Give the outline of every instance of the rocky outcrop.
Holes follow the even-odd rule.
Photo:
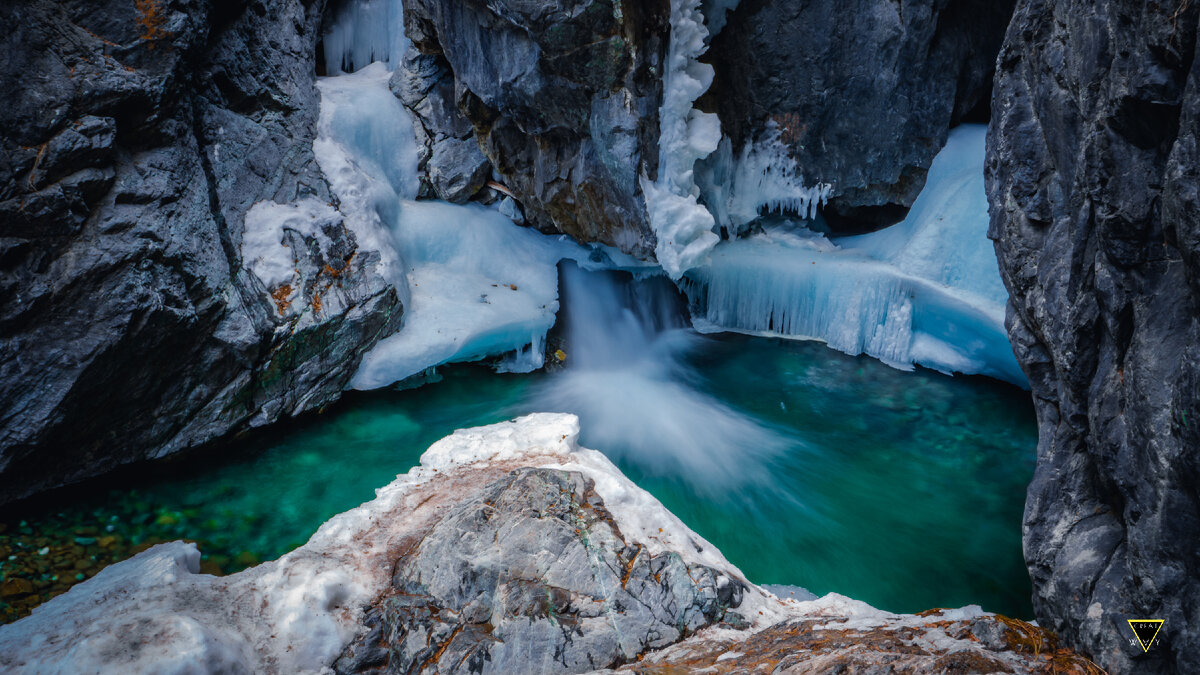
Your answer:
[[[404,11],[406,33],[422,56],[405,58],[403,79],[427,81],[426,110],[409,95],[402,96],[431,137],[430,181],[439,195],[452,196],[438,188],[437,173],[467,175],[477,163],[463,143],[448,98],[473,126],[476,140],[498,175],[522,204],[527,221],[543,230],[565,232],[582,241],[602,242],[647,257],[655,244],[638,181],[640,174],[656,174],[661,63],[668,33],[666,0],[638,3],[603,0],[573,0],[565,3],[487,2],[480,0],[405,0]],[[467,155],[467,170],[445,169],[452,165],[435,160]],[[439,66],[452,74],[453,83],[440,80]],[[428,113],[441,111],[441,122],[432,122]]]
[[[1040,427],[1037,469],[1028,493],[1024,529],[1025,554],[1035,589],[1034,606],[1040,621],[1113,672],[1200,672],[1200,521],[1197,406],[1200,395],[1200,172],[1200,73],[1195,50],[1200,7],[1193,3],[1147,3],[1130,0],[1024,0],[1017,10],[998,63],[989,142],[987,179],[996,251],[1011,295],[1007,327],[1034,394]],[[1146,653],[1134,640],[1127,619],[1164,619],[1158,643]]]
[[[406,58],[398,92],[418,118],[427,149],[423,161],[430,194],[461,201],[480,189],[483,166],[461,123],[465,116],[491,165],[537,227],[614,245],[645,258],[656,248],[638,177],[658,177],[658,134],[666,47],[671,37],[670,2],[634,3],[580,0],[557,6],[510,2],[405,0],[406,29],[420,55]],[[837,231],[870,230],[899,221],[922,189],[928,167],[954,125],[986,107],[995,57],[1015,1],[948,0],[788,3],[749,1],[704,3],[709,28],[718,31],[704,60],[716,66],[716,82],[697,107],[718,113],[731,147],[714,155],[713,162],[729,164],[749,145],[773,148],[777,142],[809,186],[824,182],[833,185],[825,215]],[[731,185],[730,168],[713,165],[701,171],[717,176],[719,196],[755,187]],[[726,205],[708,204],[724,227]],[[449,177],[473,177],[448,186]]]
[[[340,672],[345,673],[578,673],[617,668],[624,672],[803,672],[824,671],[944,673],[948,672],[1095,673],[1094,667],[1034,626],[969,608],[896,616],[835,594],[809,601],[783,600],[750,583],[715,549],[627,479],[601,453],[577,447],[578,423],[574,416],[542,414],[478,429],[459,431],[429,448],[415,469],[378,491],[376,499],[330,520],[305,545],[277,560],[223,578],[198,573],[199,554],[192,543],[163,544],[112,566],[35,610],[31,616],[0,628],[0,666],[5,672],[252,673]]]
[[[499,672],[577,672],[635,660],[648,651],[670,645],[702,628],[723,621],[729,608],[741,605],[743,584],[708,566],[688,563],[676,552],[654,554],[625,536],[595,490],[594,481],[580,473],[545,469],[521,469],[492,484],[475,497],[454,508],[399,561],[385,598],[367,611],[363,622],[371,630],[352,644],[334,666],[337,673],[411,673],[433,662],[437,671]],[[744,624],[746,619],[731,614],[729,620]]]
[[[163,455],[323,405],[338,395],[367,347],[399,326],[402,309],[397,289],[375,273],[376,253],[361,248],[350,230],[336,218],[320,224],[321,232],[287,232],[285,254],[295,265],[289,281],[268,288],[242,260],[243,218],[256,202],[334,201],[312,155],[318,102],[312,79],[313,50],[323,3],[311,0],[268,0],[252,4],[163,0],[98,3],[70,0],[18,0],[3,4],[0,81],[11,97],[0,113],[0,422],[0,502],[108,470],[121,463]]]
[[[704,60],[716,66],[715,83],[699,107],[718,111],[736,157],[747,143],[760,143],[773,136],[781,142],[810,185],[823,181],[833,186],[823,215],[836,231],[859,231],[891,224],[903,217],[924,185],[927,168],[946,141],[948,130],[988,98],[995,59],[1016,0],[870,0],[793,3],[762,0],[742,0],[714,40]]]

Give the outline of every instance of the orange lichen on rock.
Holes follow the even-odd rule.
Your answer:
[[[983,615],[971,618],[955,618],[950,610],[931,610],[908,618],[898,616],[872,624],[853,626],[834,616],[792,619],[737,639],[686,642],[623,667],[620,671],[659,675],[690,672],[733,673],[886,672],[925,673],[1018,673],[1101,675],[1104,671],[1083,656],[1059,646],[1054,634],[1031,624],[996,615]]]
[[[142,29],[141,39],[149,41],[168,37],[164,27],[166,20],[162,13],[161,0],[135,0],[135,5],[139,15],[138,22]]]
[[[293,291],[292,286],[285,284],[272,291],[271,296],[276,306],[278,311],[281,315],[285,313],[291,304],[290,298]]]

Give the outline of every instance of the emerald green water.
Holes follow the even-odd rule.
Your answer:
[[[948,377],[925,370],[904,374],[866,357],[848,357],[818,344],[736,336],[694,337],[681,358],[691,390],[770,432],[747,436],[748,442],[772,447],[729,448],[733,463],[718,473],[688,472],[688,450],[620,447],[622,434],[590,430],[584,413],[583,443],[608,453],[627,474],[718,548],[754,582],[799,585],[819,594],[835,591],[888,610],[905,612],[969,604],[1020,617],[1030,617],[1030,584],[1021,558],[1020,527],[1025,488],[1032,474],[1037,431],[1027,392],[983,378]],[[442,381],[412,390],[352,394],[322,415],[254,437],[229,451],[161,465],[95,488],[74,491],[21,515],[26,533],[90,523],[129,539],[129,543],[179,537],[201,540],[203,551],[227,562],[243,551],[242,565],[277,556],[304,542],[324,520],[373,497],[373,491],[415,465],[426,447],[455,429],[492,423],[537,410],[553,409],[556,382],[567,374],[501,375],[476,365],[448,368]],[[623,433],[639,437],[635,419]]]

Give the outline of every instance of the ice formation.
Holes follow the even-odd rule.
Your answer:
[[[403,0],[349,0],[339,8],[333,21],[323,36],[323,51],[327,72],[332,75],[356,71],[373,62],[383,62],[395,67],[406,50],[409,42],[403,31]]]
[[[384,276],[394,284],[406,299],[408,291],[403,262],[392,235],[392,226],[398,217],[400,199],[415,197],[418,187],[416,144],[410,115],[388,88],[389,72],[383,64],[372,64],[353,74],[319,79],[317,85],[321,98],[317,138],[312,146],[317,160],[339,202],[339,209],[362,250],[378,251]]]
[[[778,130],[772,127],[757,142],[748,140],[735,158],[729,138],[722,139],[716,151],[696,166],[696,179],[705,204],[713,215],[716,223],[730,235],[737,236],[749,224],[767,213],[789,214],[804,218],[816,218],[818,207],[824,205],[832,189],[829,183],[807,184],[800,168],[780,140]]]
[[[408,276],[411,297],[402,331],[383,340],[366,355],[350,386],[356,389],[371,389],[389,385],[443,363],[469,361],[511,352],[515,354],[501,363],[509,371],[527,372],[541,366],[541,352],[530,345],[544,345],[545,336],[554,323],[558,305],[556,262],[566,256],[586,257],[588,251],[569,242],[519,227],[496,211],[477,205],[460,206],[439,202],[403,202],[395,232],[397,243],[409,265]]]
[[[660,151],[657,181],[651,181],[643,175],[641,181],[651,225],[657,237],[656,258],[673,280],[701,261],[720,239],[715,233],[713,216],[699,201],[700,191],[694,179],[695,163],[716,150],[721,140],[720,121],[716,114],[703,112],[693,108],[693,104],[712,84],[714,68],[697,60],[706,50],[708,33],[700,7],[702,0],[670,0],[671,30],[667,58],[664,68],[660,117]]]
[[[411,117],[388,88],[389,72],[383,63],[374,63],[354,73],[319,80],[321,110],[314,152],[360,245],[379,251],[389,278],[401,291],[405,306],[404,327],[369,351],[350,386],[364,390],[386,386],[441,364],[509,354],[498,366],[506,371],[527,372],[542,366],[542,348],[558,307],[556,262],[570,256],[587,263],[598,251],[581,247],[561,237],[551,237],[517,226],[497,209],[414,200],[418,186],[415,139]],[[610,251],[599,256],[606,261],[624,257]]]
[[[775,230],[722,244],[711,254],[709,263],[690,272],[686,284],[694,304],[696,328],[703,330],[735,330],[749,333],[823,340],[834,348],[851,354],[868,353],[897,368],[910,369],[914,363],[946,372],[984,374],[1024,385],[1026,380],[1017,365],[1003,325],[1007,293],[1000,280],[992,246],[986,236],[988,216],[983,177],[985,127],[966,124],[954,130],[931,166],[926,185],[904,222],[873,234],[830,240],[802,228]]]

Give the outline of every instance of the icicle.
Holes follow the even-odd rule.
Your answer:
[[[332,75],[353,72],[375,62],[385,62],[392,68],[398,64],[408,46],[408,40],[404,34],[403,23],[403,4],[401,0],[348,0],[338,9],[335,19],[328,27],[323,37],[325,63],[328,74]]]
[[[984,127],[966,126],[957,128],[931,166],[927,184],[904,222],[877,233],[831,240],[803,228],[780,228],[722,244],[711,253],[707,263],[688,272],[684,286],[690,298],[696,327],[702,331],[733,330],[750,333],[822,340],[834,348],[852,354],[866,353],[903,370],[916,363],[947,372],[980,373],[1022,384],[1026,382],[1015,361],[1003,324],[1007,293],[1001,284],[992,246],[987,239],[988,213],[983,183]],[[743,214],[757,213],[758,205],[812,210],[820,191],[808,194],[786,179],[794,174],[775,172],[771,161],[757,162],[753,151],[744,154],[734,184],[743,191],[734,198]]]

